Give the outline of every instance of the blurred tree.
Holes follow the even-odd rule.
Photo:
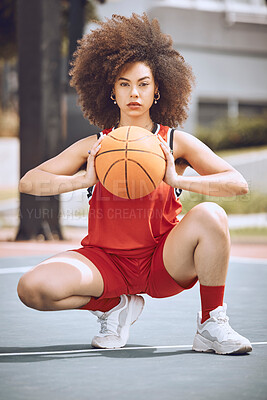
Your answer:
[[[70,1],[68,5],[62,0],[18,0],[18,25],[17,29],[19,65],[19,92],[20,114],[21,164],[21,176],[34,167],[57,154],[62,149],[61,108],[61,79],[60,75],[61,67],[61,27],[62,5],[71,22],[71,7],[77,7],[81,20],[81,35],[83,28],[85,7],[88,2],[81,0]],[[60,204],[58,196],[42,197],[20,194],[20,224],[16,240],[27,240],[42,237],[46,240],[63,239],[59,221]]]
[[[16,28],[15,30],[16,22],[16,0],[1,0],[0,5],[0,59],[8,59],[12,58],[16,55],[17,51],[16,38]]]
[[[21,177],[30,169],[59,153],[61,146],[61,123],[60,100],[61,85],[60,72],[60,47],[61,43],[60,36],[60,0],[18,0],[18,43],[19,65],[19,86],[21,157]],[[27,240],[41,236],[47,240],[56,238],[63,239],[59,223],[59,199],[54,196],[48,197],[42,197],[20,194],[20,225],[16,240]]]
[[[76,46],[77,39],[81,37],[83,29],[84,23],[93,19],[97,19],[96,10],[96,3],[105,3],[105,0],[59,0],[61,4],[61,12],[62,16],[61,21],[61,50],[64,55],[69,55],[70,58]],[[4,70],[8,63],[16,63],[18,49],[17,48],[17,37],[16,33],[17,29],[17,18],[16,5],[19,0],[1,0],[0,3],[0,105],[3,97],[6,97],[6,93],[3,94]]]
[[[17,56],[17,37],[16,33],[17,27],[17,16],[16,5],[18,0],[1,0],[0,5],[0,60],[7,60]],[[97,19],[95,3],[105,4],[106,0],[60,0],[62,17],[61,25],[62,37],[63,41],[67,43],[69,42],[69,31],[71,22],[70,19],[70,8],[72,2],[72,8],[76,4],[78,9],[82,7],[82,24],[78,29],[82,32],[84,23],[93,19]]]
[[[8,97],[7,90],[4,78],[7,70],[7,63],[14,63],[14,60],[17,53],[16,36],[16,0],[1,0],[0,5],[0,106],[2,109],[7,108],[8,100],[7,102]]]

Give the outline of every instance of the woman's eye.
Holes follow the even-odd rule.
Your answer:
[[[123,87],[128,86],[128,83],[126,82],[122,82],[120,85]]]
[[[147,82],[143,82],[139,85],[142,86],[148,86],[148,83]]]

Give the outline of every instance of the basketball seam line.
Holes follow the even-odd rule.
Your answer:
[[[128,198],[130,199],[128,184],[127,175],[127,162],[128,154],[127,156],[128,148],[128,140],[130,132],[130,127],[128,127],[127,132],[126,140],[127,138],[125,149],[125,178],[126,190]]]
[[[159,157],[164,160],[166,159],[162,156],[158,154],[151,151],[142,150],[136,149],[126,149],[130,152],[140,152],[145,153],[152,154]],[[125,147],[124,149],[118,149],[108,150],[104,151],[99,154],[97,154],[95,158],[96,158],[102,155],[110,152],[125,151]]]
[[[154,189],[156,189],[156,185],[152,178],[151,177],[148,173],[143,167],[143,166],[136,161],[137,160],[128,159],[128,161],[131,161],[137,164],[145,173],[150,180],[154,187]]]
[[[124,161],[124,159],[120,159],[116,161],[111,165],[110,166],[106,172],[106,173],[103,180],[103,184],[105,187],[105,182],[108,174],[113,166],[117,163],[121,161]]]
[[[121,161],[129,161],[133,162],[139,166],[144,172],[150,180],[154,187],[154,189],[156,189],[156,185],[154,181],[148,173],[143,167],[142,165],[135,160],[128,158],[130,159],[120,159],[115,161],[109,168],[106,172],[106,173],[103,180],[103,185],[105,185],[105,182],[108,174],[115,164],[116,164]],[[127,178],[127,173],[126,176]],[[130,197],[129,198],[130,200]]]
[[[142,140],[147,138],[151,138],[152,137],[151,135],[147,135],[137,139],[128,139],[128,141],[126,137],[126,139],[119,139],[109,134],[108,133],[108,137],[109,137],[115,140],[115,141],[124,142],[134,142]]]

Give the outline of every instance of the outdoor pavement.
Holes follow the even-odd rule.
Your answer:
[[[152,299],[145,294],[146,306],[139,320],[132,327],[129,342],[125,348],[120,350],[100,350],[91,348],[91,338],[97,333],[99,328],[94,316],[87,311],[77,310],[54,312],[41,312],[27,308],[19,301],[16,291],[17,283],[22,274],[42,260],[59,252],[79,247],[80,241],[86,234],[87,217],[66,213],[62,221],[66,241],[42,242],[38,241],[14,242],[17,222],[16,211],[19,205],[14,201],[0,201],[1,228],[0,233],[0,316],[1,324],[0,347],[0,399],[7,400],[137,400],[201,400],[226,399],[267,400],[267,315],[267,248],[266,237],[258,241],[247,239],[243,242],[233,240],[225,295],[231,326],[252,341],[253,347],[252,354],[241,356],[224,356],[196,353],[190,350],[196,329],[196,314],[200,307],[199,286],[167,299]],[[244,165],[244,156],[235,161],[250,174],[251,178],[264,186],[267,182],[261,178],[266,158],[265,153]],[[229,224],[233,227],[256,226],[267,226],[267,214],[229,217]],[[65,209],[75,209],[84,202],[84,193],[78,192],[70,198],[65,197]],[[11,184],[15,165],[5,172],[0,170],[0,188],[4,187],[6,176],[10,177]],[[11,160],[14,165],[18,158],[16,154]],[[9,160],[5,149],[4,159]]]
[[[19,300],[16,293],[16,287],[19,279],[24,271],[59,249],[59,244],[46,244],[41,248],[47,255],[35,254],[35,250],[39,243],[31,243],[32,253],[26,243],[17,244],[9,243],[11,250],[20,247],[20,252],[13,252],[1,258],[0,275],[1,330],[0,341],[0,377],[1,399],[6,400],[137,400],[203,400],[266,400],[267,388],[266,372],[267,368],[267,294],[266,290],[267,270],[267,259],[239,258],[231,258],[225,295],[231,325],[237,331],[250,339],[253,345],[253,351],[249,355],[237,356],[223,356],[212,354],[195,353],[191,349],[193,338],[196,331],[196,314],[200,307],[198,283],[193,289],[167,299],[152,299],[145,294],[146,305],[140,318],[132,327],[129,341],[126,347],[120,350],[106,350],[92,349],[90,343],[99,328],[95,317],[87,311],[77,310],[54,312],[41,312],[27,308]]]
[[[0,266],[1,264],[1,258],[10,257],[23,257],[52,255],[64,251],[80,247],[80,243],[83,237],[85,237],[87,233],[87,228],[83,226],[79,227],[63,227],[63,233],[66,240],[60,241],[39,241],[35,240],[29,241],[22,241],[16,242],[14,239],[16,235],[17,229],[16,227],[5,228],[0,230]],[[267,239],[265,237],[256,239],[245,238],[243,241],[239,238],[232,240],[231,253],[231,257],[248,258],[260,258],[267,259]]]
[[[74,310],[55,312],[41,312],[27,308],[18,299],[16,291],[17,283],[22,274],[42,260],[59,252],[80,246],[80,240],[86,233],[86,228],[65,228],[65,235],[68,240],[51,242],[16,242],[6,240],[13,237],[15,229],[2,230],[0,237],[0,315],[1,325],[0,348],[0,398],[4,400],[118,400],[173,400],[178,398],[182,400],[244,400],[267,400],[267,318],[267,294],[266,290],[267,274],[267,243],[233,243],[225,294],[231,325],[241,334],[249,338],[253,345],[253,352],[243,356],[221,356],[213,354],[202,354],[193,352],[191,348],[196,328],[196,314],[200,306],[198,283],[193,289],[167,299],[153,299],[144,294],[146,305],[141,317],[132,327],[129,342],[125,348],[118,350],[102,350],[90,348],[91,338],[100,330],[95,318],[91,313],[81,310]]]

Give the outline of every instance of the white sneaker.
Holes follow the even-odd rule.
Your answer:
[[[144,300],[142,296],[134,295],[122,295],[120,303],[108,312],[94,311],[91,312],[98,317],[98,322],[102,325],[98,336],[96,336],[92,339],[91,346],[99,348],[119,348],[125,346],[129,337],[129,332],[130,326],[139,318],[144,306]]]
[[[252,346],[248,339],[240,335],[231,328],[229,324],[229,319],[226,314],[227,304],[225,303],[221,306],[220,306],[210,312],[210,318],[201,325],[201,312],[198,313],[197,322],[197,332],[194,339],[192,349],[198,352],[214,352],[218,354],[243,354],[252,351]]]

